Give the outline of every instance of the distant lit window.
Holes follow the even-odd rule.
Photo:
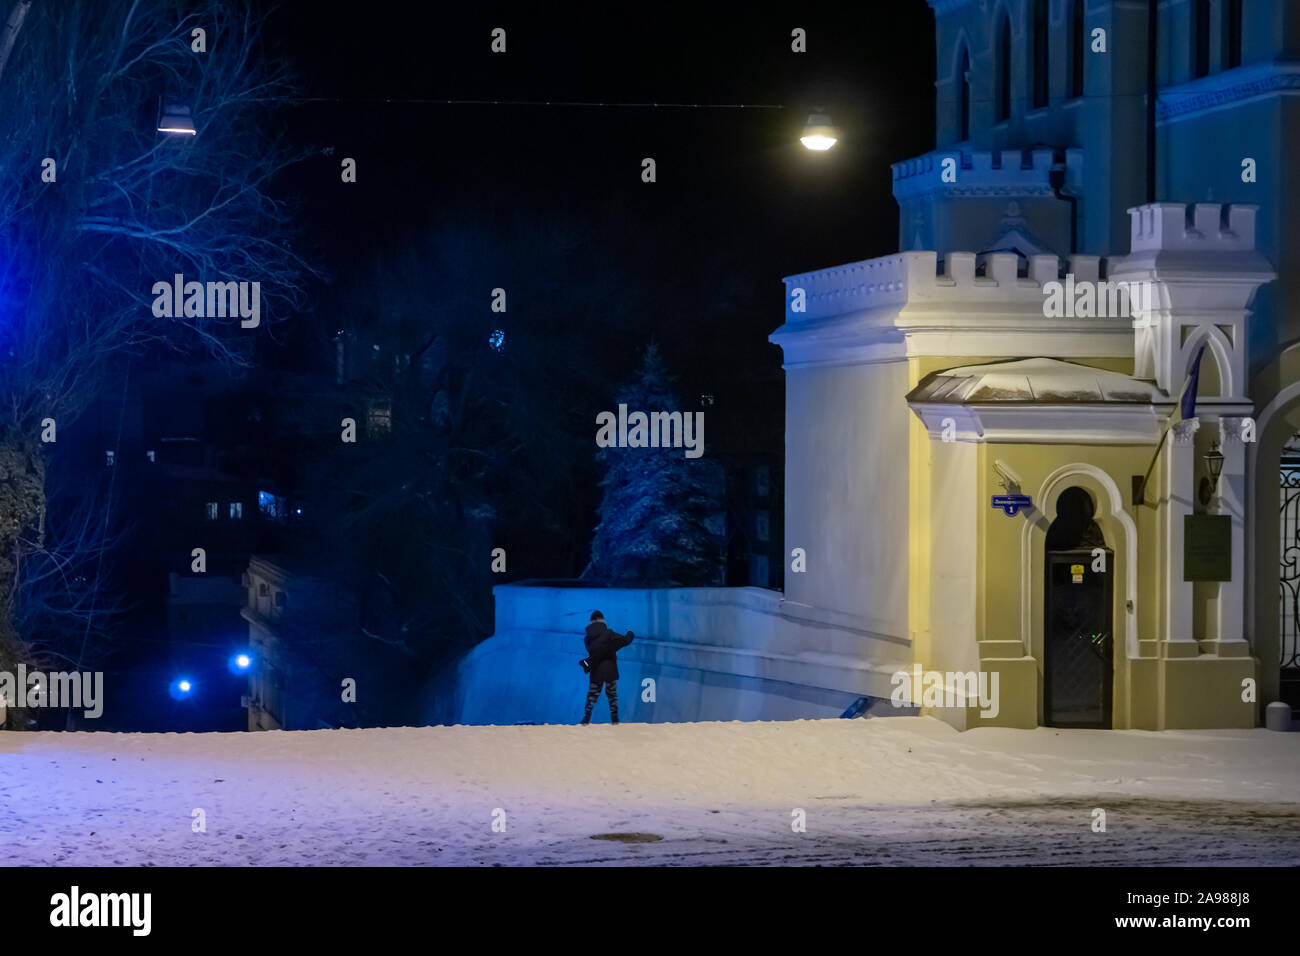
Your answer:
[[[258,491],[258,497],[259,511],[266,517],[276,520],[280,520],[288,516],[284,497],[265,491]]]
[[[147,460],[150,462],[156,462],[156,457],[154,450],[147,450],[146,453]]]
[[[373,400],[369,403],[367,424],[369,434],[373,436],[387,434],[391,432],[392,423],[391,404],[386,401]]]
[[[115,450],[106,450],[105,454],[106,456],[106,466],[111,467],[115,465]]]
[[[233,520],[242,520],[242,502],[231,502],[229,505],[229,517]]]
[[[207,520],[214,521],[218,520],[219,514],[219,505],[217,501],[206,502],[206,514]]]

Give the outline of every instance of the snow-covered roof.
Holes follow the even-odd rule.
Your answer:
[[[908,402],[918,404],[968,404],[1013,403],[1054,404],[1071,403],[1110,404],[1118,403],[1133,404],[1169,403],[1170,397],[1153,382],[1120,373],[1046,357],[1037,357],[948,369],[928,374],[907,397]]]

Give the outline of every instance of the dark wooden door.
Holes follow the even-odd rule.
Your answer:
[[[1106,550],[1105,571],[1092,571],[1094,559],[1091,549],[1046,552],[1044,675],[1044,719],[1047,726],[1109,729],[1112,725],[1111,713],[1113,666],[1112,595],[1113,553]]]

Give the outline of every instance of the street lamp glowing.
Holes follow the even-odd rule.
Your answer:
[[[186,135],[196,135],[196,130],[189,107],[178,105],[169,105],[163,111],[158,123],[157,132]]]
[[[826,151],[835,145],[838,140],[838,133],[827,114],[815,113],[810,115],[800,140],[804,147],[813,151]]]

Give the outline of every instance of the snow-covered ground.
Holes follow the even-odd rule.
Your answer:
[[[1300,864],[1300,735],[1262,731],[1133,732],[979,729],[960,734],[932,718],[575,726],[448,727],[235,734],[0,733],[0,859],[6,864],[140,865],[581,864],[1284,864]],[[595,834],[657,835],[653,842],[592,839]],[[1092,831],[1095,807],[1106,811],[1106,832]],[[796,809],[806,814],[806,833],[791,830]],[[194,810],[204,812],[207,832],[193,832]]]

